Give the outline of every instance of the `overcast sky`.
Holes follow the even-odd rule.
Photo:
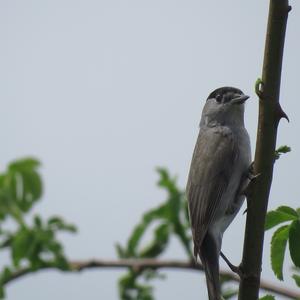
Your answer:
[[[42,201],[34,209],[46,217],[58,213],[79,226],[79,234],[74,236],[62,235],[68,256],[73,259],[104,258],[116,258],[114,243],[124,243],[142,213],[164,200],[165,194],[156,188],[155,166],[164,166],[177,175],[180,186],[185,186],[203,104],[209,93],[216,88],[225,85],[236,86],[251,96],[246,108],[246,123],[254,150],[258,103],[254,93],[254,82],[261,74],[262,60],[269,1],[254,0],[250,1],[150,0],[21,0],[0,0],[0,7],[0,140],[0,170],[4,169],[7,163],[14,159],[30,155],[39,158],[43,165],[41,170],[45,184],[45,193]],[[299,163],[300,151],[299,132],[300,4],[292,0],[293,10],[289,17],[282,75],[281,102],[292,122],[281,121],[278,137],[278,145],[286,144],[292,147],[292,152],[280,159],[276,164],[270,203],[270,209],[285,204],[295,207],[299,206]],[[53,271],[42,272],[16,281],[7,290],[8,300],[117,299],[117,279],[123,271],[94,270],[72,275],[66,275]],[[194,272],[166,271],[167,280],[154,284],[157,299],[206,299],[206,293],[203,275]],[[242,249],[245,216],[239,215],[224,236],[223,250],[234,263],[239,263]],[[270,269],[269,254],[270,232],[266,236],[263,271],[263,278],[279,283]],[[177,241],[173,240],[165,256],[169,258],[183,258],[184,254]],[[285,279],[289,277],[290,261],[287,256],[285,267]],[[295,287],[292,281],[287,280],[288,286]]]

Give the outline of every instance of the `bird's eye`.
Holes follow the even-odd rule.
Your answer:
[[[216,98],[216,101],[220,103],[222,100],[222,99],[221,95],[217,94],[219,95],[216,95],[215,100]]]

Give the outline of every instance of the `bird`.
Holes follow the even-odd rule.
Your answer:
[[[249,135],[244,125],[244,119],[245,101],[250,97],[243,93],[240,89],[232,87],[221,87],[210,93],[202,110],[199,133],[192,157],[186,189],[187,200],[194,247],[194,259],[200,258],[205,272],[209,300],[222,300],[219,277],[219,255],[223,255],[221,249],[223,234],[233,220],[240,209],[245,198],[245,193],[243,193],[250,181],[249,170],[251,163],[251,152]]]

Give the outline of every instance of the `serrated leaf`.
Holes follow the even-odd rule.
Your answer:
[[[274,273],[277,277],[278,279],[283,280],[283,276],[282,271],[284,258],[286,247],[287,242],[289,235],[289,231],[290,227],[291,226],[287,225],[281,227],[274,232],[271,243],[271,263],[272,269]]]
[[[258,299],[261,300],[275,300],[275,297],[271,295],[268,295],[264,296]]]
[[[287,221],[296,220],[297,218],[294,214],[288,213],[285,211],[276,210],[274,211],[269,211],[267,214],[265,224],[265,230],[268,230],[274,227],[279,224]],[[281,210],[283,208],[282,206]]]
[[[293,274],[292,278],[293,278],[297,286],[300,287],[300,275],[294,274]]]
[[[300,221],[298,220],[294,220],[290,226],[289,235],[289,246],[291,258],[296,267],[300,267]]]

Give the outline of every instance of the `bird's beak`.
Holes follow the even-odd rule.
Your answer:
[[[242,95],[238,97],[233,99],[231,102],[234,104],[243,104],[246,100],[250,98],[250,96],[246,95]]]

